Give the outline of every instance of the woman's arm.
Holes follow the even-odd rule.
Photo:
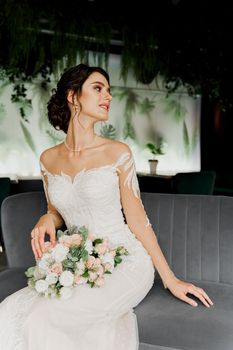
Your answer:
[[[34,255],[36,259],[40,258],[44,251],[44,245],[45,241],[44,239],[46,234],[50,236],[50,241],[54,246],[56,237],[55,238],[56,233],[56,229],[62,226],[64,222],[61,216],[51,203],[49,199],[47,187],[48,185],[48,180],[47,176],[43,170],[41,170],[42,179],[45,193],[47,201],[47,213],[40,217],[38,221],[31,232],[31,238],[32,236],[31,244]]]
[[[171,270],[160,247],[155,233],[150,223],[141,200],[140,193],[133,156],[131,150],[126,144],[120,145],[122,154],[124,154],[118,167],[120,186],[121,200],[122,206],[126,219],[128,225],[130,229],[135,235],[138,240],[140,240],[150,256],[156,269],[161,277],[165,288],[167,288],[178,298],[196,307],[196,302],[187,296],[186,293],[191,293],[200,299],[207,307],[212,303],[208,296],[203,289],[197,287],[191,284],[178,279]]]

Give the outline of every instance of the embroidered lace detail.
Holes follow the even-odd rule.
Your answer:
[[[122,154],[116,164],[116,167],[123,165],[124,171],[128,173],[125,179],[124,184],[125,186],[126,184],[130,190],[132,188],[135,197],[140,198],[140,191],[137,177],[135,163],[133,157],[127,152],[126,152]],[[118,168],[119,172],[121,171]]]

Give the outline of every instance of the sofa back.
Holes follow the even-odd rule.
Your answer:
[[[208,195],[189,195],[173,194],[141,193],[144,206],[159,241],[160,246],[170,266],[177,276],[177,277],[188,280],[198,280],[209,281],[233,284],[233,197],[229,197]]]
[[[191,195],[171,194],[143,193],[141,195],[144,206],[158,239],[159,243],[170,266],[178,277],[187,280],[202,280],[233,284],[233,197],[228,197],[208,195]],[[30,232],[40,216],[46,212],[46,201],[44,192],[25,192],[8,197],[3,201],[1,213],[3,237],[7,259],[9,267],[19,267],[30,266],[35,262],[30,243]]]
[[[40,216],[46,212],[47,205],[45,196],[43,191],[36,192],[28,192],[12,195],[4,199],[1,210],[2,232],[3,238],[7,261],[7,265],[10,267],[22,267],[34,265],[35,261],[31,246],[30,233]]]

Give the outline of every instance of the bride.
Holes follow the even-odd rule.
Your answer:
[[[111,275],[107,275],[104,286],[97,288],[91,288],[85,284],[77,286],[71,298],[66,300],[44,298],[28,287],[23,288],[5,299],[0,305],[0,350],[132,350],[137,350],[139,345],[136,315],[133,310],[145,297],[154,283],[154,273],[156,268],[165,286],[176,297],[193,306],[197,306],[196,302],[186,294],[193,294],[207,307],[214,305],[204,290],[192,284],[178,279],[171,270],[160,248],[155,234],[142,204],[132,152],[128,145],[122,142],[101,137],[94,133],[95,122],[107,121],[112,97],[110,92],[109,77],[106,71],[99,67],[91,67],[81,64],[69,69],[62,75],[48,104],[48,115],[50,123],[57,129],[63,130],[67,135],[64,142],[44,151],[40,158],[41,169],[48,206],[48,212],[40,218],[31,232],[31,244],[35,259],[40,259],[44,251],[45,235],[49,235],[52,244],[56,245],[55,236],[56,229],[64,224],[68,227],[75,225],[85,225],[96,235],[108,237],[113,244],[122,244],[128,249],[129,254]]]

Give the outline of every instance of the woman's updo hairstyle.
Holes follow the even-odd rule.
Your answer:
[[[80,64],[70,68],[65,71],[57,84],[57,88],[54,91],[47,105],[48,114],[48,118],[51,125],[57,130],[61,130],[67,133],[69,123],[71,114],[68,104],[67,97],[69,91],[71,90],[74,92],[74,96],[79,96],[81,90],[84,83],[91,74],[95,72],[98,72],[104,76],[109,84],[109,75],[105,70],[100,67],[91,67],[85,64]]]

